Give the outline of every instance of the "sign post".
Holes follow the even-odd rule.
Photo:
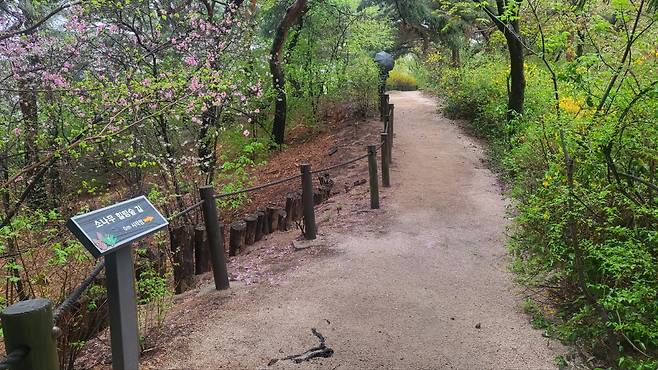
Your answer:
[[[112,364],[114,370],[125,369],[137,369],[139,360],[139,338],[137,316],[136,296],[134,284],[134,268],[131,248],[123,248],[105,257],[106,273],[106,285],[108,297],[110,327],[111,333]]]
[[[108,295],[113,369],[137,369],[139,360],[139,339],[137,319],[137,305],[134,281],[134,267],[131,248],[129,244],[167,226],[167,221],[145,196],[141,196],[94,211],[73,217],[68,221],[67,226],[95,258],[105,256],[106,284]]]

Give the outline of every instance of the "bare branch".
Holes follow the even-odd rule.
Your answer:
[[[0,41],[13,37],[26,34],[29,34],[35,31],[42,25],[50,19],[64,10],[73,6],[81,4],[81,1],[77,1],[72,3],[64,4],[53,10],[51,12],[29,27],[0,35]]]

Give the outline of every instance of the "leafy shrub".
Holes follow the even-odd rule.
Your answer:
[[[415,78],[411,75],[405,72],[393,70],[389,74],[387,81],[387,85],[388,89],[394,90],[407,91],[412,91],[418,89],[418,84]]]
[[[434,85],[434,76],[428,67],[426,62],[414,53],[409,53],[396,59],[394,70],[391,72],[399,72],[407,74],[413,77],[418,88],[425,89]]]
[[[632,90],[607,115],[598,115],[569,74],[576,69],[568,63],[555,66],[560,77],[560,99],[556,105],[549,73],[529,60],[526,67],[527,89],[525,114],[509,122],[506,119],[507,64],[503,59],[479,60],[476,56],[461,69],[441,69],[438,90],[446,96],[445,110],[450,116],[470,119],[470,128],[489,139],[512,187],[510,194],[516,202],[515,220],[509,245],[514,260],[511,266],[523,283],[535,287],[550,287],[547,295],[554,297],[557,323],[554,331],[563,340],[586,345],[595,355],[620,368],[654,368],[658,364],[658,194],[651,184],[614,174],[604,152],[608,145],[614,145],[616,171],[651,179],[653,166],[658,163],[658,139],[654,118],[658,112],[654,99],[643,99],[632,108],[633,124],[625,125],[619,122],[625,106],[632,99]],[[574,161],[573,183],[569,182],[563,146]],[[607,76],[589,75],[604,85]]]

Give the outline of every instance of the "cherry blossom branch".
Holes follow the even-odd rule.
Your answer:
[[[62,11],[73,6],[81,4],[81,1],[77,1],[72,3],[64,4],[53,10],[47,15],[39,20],[29,27],[24,29],[11,32],[0,35],[0,41],[24,34],[29,34],[33,32],[39,28],[43,24],[56,15]]]
[[[160,110],[154,113],[149,114],[129,124],[124,127],[109,134],[104,134],[112,124],[114,119],[127,110],[134,106],[126,106],[108,119],[108,123],[101,129],[99,134],[87,137],[80,137],[80,135],[64,148],[55,150],[50,153],[41,160],[31,165],[24,168],[19,171],[6,181],[0,185],[0,189],[4,188],[26,173],[46,164],[52,159],[60,156],[62,152],[70,150],[86,142],[101,141],[118,135],[148,119],[155,117],[163,113],[167,109],[178,103],[189,95],[187,94],[182,96],[178,99],[165,106]],[[89,128],[81,133],[82,134],[88,131],[90,127],[101,122],[102,118],[98,117],[89,124]]]

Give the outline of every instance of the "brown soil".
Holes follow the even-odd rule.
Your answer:
[[[341,116],[327,118],[331,121],[319,128],[311,128],[299,125],[286,134],[288,143],[285,149],[274,154],[264,166],[255,167],[252,172],[254,178],[253,185],[265,184],[283,178],[299,174],[299,163],[310,163],[313,170],[325,168],[362,154],[366,153],[365,145],[378,142],[380,124],[373,125],[372,121],[365,122],[353,119],[349,117]],[[270,203],[283,205],[286,195],[300,187],[300,181],[293,181],[254,192],[249,194],[249,199],[248,203],[225,215],[226,219],[237,218],[252,211],[258,206]],[[330,171],[335,179],[337,175],[340,180],[345,180],[342,171]]]
[[[153,342],[142,358],[143,368],[200,369],[374,369],[437,369],[442,368],[481,369],[552,368],[563,347],[531,328],[527,318],[520,310],[521,299],[506,269],[508,259],[504,248],[507,204],[493,174],[482,165],[483,148],[465,135],[454,123],[436,113],[438,102],[417,92],[392,93],[391,98],[396,107],[396,131],[392,177],[393,187],[381,192],[382,210],[370,211],[366,184],[340,193],[317,209],[320,235],[314,242],[297,241],[299,232],[278,233],[255,245],[249,252],[230,261],[230,272],[236,280],[228,292],[215,292],[209,284],[179,296],[164,325],[160,340]],[[281,358],[302,352],[318,344],[311,327],[322,333],[335,353],[331,358],[318,358],[299,364]],[[337,173],[348,183],[367,176],[364,161]],[[371,122],[365,125],[373,140],[381,123]]]
[[[310,163],[313,170],[325,168],[359,156],[366,153],[366,145],[378,143],[382,123],[371,119],[362,121],[342,115],[338,117],[327,117],[330,121],[320,129],[298,126],[288,133],[289,143],[285,150],[275,153],[266,164],[253,169],[253,185],[264,184],[281,178],[299,174],[299,163]],[[228,259],[228,266],[232,289],[252,289],[258,285],[275,286],[284,281],[289,273],[313,260],[334,255],[338,252],[329,248],[327,243],[303,241],[299,230],[293,224],[291,232],[278,232],[265,236],[263,240],[251,246],[239,255]],[[186,338],[203,318],[207,310],[211,310],[228,296],[224,293],[219,294],[220,300],[198,302],[198,297],[214,293],[211,272],[197,277],[197,289],[175,296],[165,324],[160,329],[152,329],[147,335],[142,356],[145,361],[158,356],[174,342],[179,343],[182,350],[188,345]],[[367,164],[365,160],[329,171],[334,183],[333,197],[316,207],[316,221],[321,235],[326,224],[342,224],[354,226],[345,216],[369,213],[368,183],[354,186],[355,181],[368,179]],[[237,209],[223,212],[221,216],[228,231],[230,223],[253,211],[258,207],[273,204],[283,206],[287,194],[300,188],[300,180],[295,180],[251,193],[248,201]],[[88,368],[101,369],[110,368],[111,358],[109,343],[109,331],[105,330],[99,337],[89,341],[80,357],[76,360],[76,368]],[[225,233],[225,244],[228,249],[228,233]],[[359,220],[368,219],[358,215]],[[197,214],[191,219],[200,219]]]

